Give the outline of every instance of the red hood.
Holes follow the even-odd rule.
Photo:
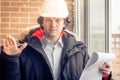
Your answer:
[[[42,38],[44,34],[44,30],[40,29],[37,30],[37,31],[33,33],[31,37],[34,37],[35,36],[40,39]],[[62,36],[67,33],[63,31],[61,32],[61,36]]]

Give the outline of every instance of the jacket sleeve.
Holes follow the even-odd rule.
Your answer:
[[[84,68],[89,58],[89,56],[87,52],[87,48],[83,42],[79,41],[78,40],[78,45],[80,45],[76,47],[80,47],[79,48],[82,53],[83,57],[83,63],[84,61],[83,68]]]
[[[86,64],[89,58],[89,56],[87,52],[87,48],[83,43],[79,41],[78,44],[79,42],[79,46],[81,50],[84,55],[84,61],[83,59],[84,63],[83,67],[85,67]],[[112,77],[112,73],[109,73],[111,74],[107,76],[103,76],[102,80],[113,80]]]
[[[1,49],[0,56],[0,80],[21,80],[20,77],[19,64],[19,55],[12,56],[6,55]]]
[[[113,80],[112,77],[112,72],[109,74],[111,75],[103,76],[102,80]]]

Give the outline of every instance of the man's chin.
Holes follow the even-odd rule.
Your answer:
[[[60,36],[56,34],[51,34],[51,37],[55,38],[56,36],[56,38]]]

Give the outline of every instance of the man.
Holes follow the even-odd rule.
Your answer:
[[[41,6],[40,15],[40,23],[41,27],[40,28],[33,31],[25,37],[24,41],[27,42],[18,47],[16,40],[11,36],[10,35],[6,36],[5,40],[3,40],[3,46],[2,51],[0,57],[0,80],[79,80],[79,79],[84,68],[89,58],[88,54],[87,54],[85,45],[81,42],[76,41],[73,35],[70,34],[64,31],[64,29],[66,25],[66,19],[68,16],[68,12],[66,4],[64,0],[45,0]],[[102,68],[101,66],[99,70],[102,74],[103,73],[104,80],[105,80],[106,75],[107,76],[106,80],[110,80],[111,76],[110,75],[110,65],[106,63],[105,62],[106,67]]]

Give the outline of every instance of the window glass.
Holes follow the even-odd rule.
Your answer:
[[[87,31],[88,35],[87,33],[88,39],[88,45],[89,49],[88,47],[89,51],[89,55],[90,54],[95,51],[105,52],[105,0],[89,0],[88,9],[89,13],[88,11],[88,31],[87,29],[88,33]]]

